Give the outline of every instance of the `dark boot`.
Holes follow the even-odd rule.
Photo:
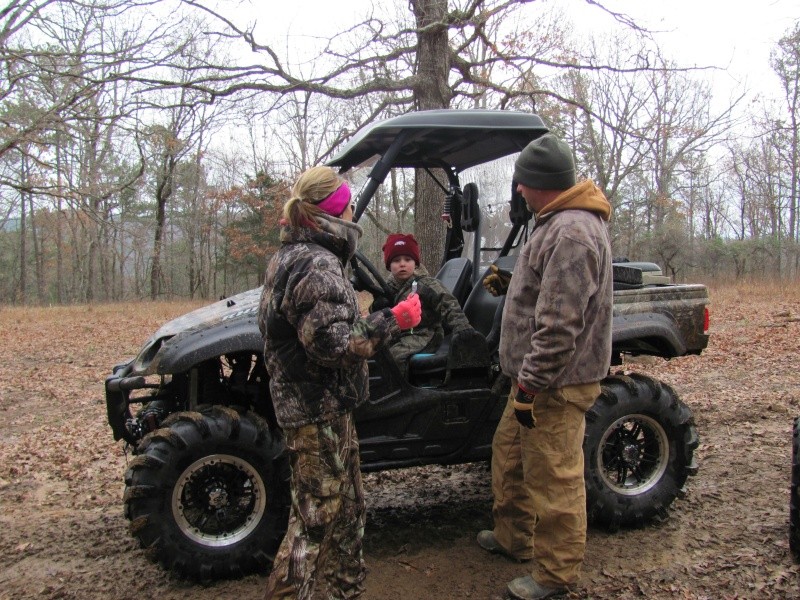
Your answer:
[[[481,530],[477,536],[477,542],[480,547],[489,552],[495,554],[500,554],[513,561],[518,563],[527,562],[530,558],[519,558],[513,555],[502,546],[497,541],[492,530]]]

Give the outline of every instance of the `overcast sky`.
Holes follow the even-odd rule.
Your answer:
[[[716,66],[726,69],[727,75],[715,74],[715,81],[722,85],[745,84],[752,89],[762,86],[773,95],[779,93],[778,81],[769,64],[770,51],[774,49],[778,41],[800,18],[800,0],[608,0],[604,3],[610,8],[629,14],[641,25],[657,32],[655,36],[670,55],[686,66]],[[567,0],[573,4],[583,0]]]

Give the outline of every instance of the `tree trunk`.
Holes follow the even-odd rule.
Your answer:
[[[19,283],[17,299],[19,303],[24,305],[26,302],[26,280],[27,276],[26,271],[27,254],[26,245],[26,217],[25,192],[21,192],[19,231],[20,249],[20,264]],[[23,168],[23,178],[24,176],[24,166]]]
[[[94,221],[89,221],[87,235],[88,239],[86,263],[85,296],[84,298],[87,303],[91,303],[95,301],[94,292],[94,286],[96,275],[96,270],[97,254],[98,250],[96,241],[97,237],[96,232],[97,225]],[[95,206],[91,200],[93,208]]]
[[[798,97],[800,90],[797,78],[795,81],[793,99],[790,109],[790,115],[792,127],[791,142],[791,153],[792,161],[790,170],[791,176],[791,187],[789,197],[789,245],[788,275],[793,278],[796,274],[791,254],[796,252],[797,242],[800,237],[798,233],[797,211],[800,182],[800,176],[798,172],[800,160],[800,148],[798,142],[798,129],[800,125],[798,117],[798,110],[800,110],[800,104]]]
[[[411,5],[416,21],[418,31],[416,63],[416,84],[413,91],[416,110],[440,109],[449,107],[452,95],[448,80],[450,67],[448,31],[445,21],[447,13],[447,0],[411,0]],[[417,170],[415,177],[414,211],[415,217],[415,235],[419,242],[422,263],[434,274],[440,266],[443,256],[445,226],[441,218],[444,204],[444,198],[441,190],[425,171]]]
[[[57,197],[57,206],[55,222],[56,232],[56,302],[60,305],[64,303],[63,275],[63,250],[64,244],[62,228],[62,176],[60,132],[57,132],[56,139],[57,141],[55,151],[56,157]]]
[[[44,265],[43,254],[36,226],[35,208],[32,193],[28,193],[29,210],[30,214],[31,237],[34,255],[34,265],[36,285],[37,302],[41,304],[44,300]]]
[[[173,155],[165,154],[162,159],[162,168],[156,188],[156,212],[153,253],[151,265],[150,288],[151,300],[156,300],[162,291],[161,286],[163,281],[162,260],[163,235],[165,224],[166,205],[172,193],[172,178],[177,161]]]

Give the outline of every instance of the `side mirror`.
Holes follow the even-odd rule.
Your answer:
[[[509,216],[512,225],[521,226],[528,222],[532,216],[532,212],[529,210],[525,201],[521,194],[517,190],[517,182],[512,180],[512,185]]]
[[[480,223],[480,211],[478,203],[479,196],[478,185],[471,181],[464,186],[462,201],[462,210],[461,225],[463,230],[469,232],[476,231]]]

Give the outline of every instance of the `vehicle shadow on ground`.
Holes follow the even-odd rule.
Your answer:
[[[411,468],[365,475],[365,487],[367,506],[367,521],[364,540],[365,551],[370,554],[390,555],[422,548],[443,548],[452,546],[453,541],[491,526],[491,475],[487,462],[449,467],[433,466]]]

